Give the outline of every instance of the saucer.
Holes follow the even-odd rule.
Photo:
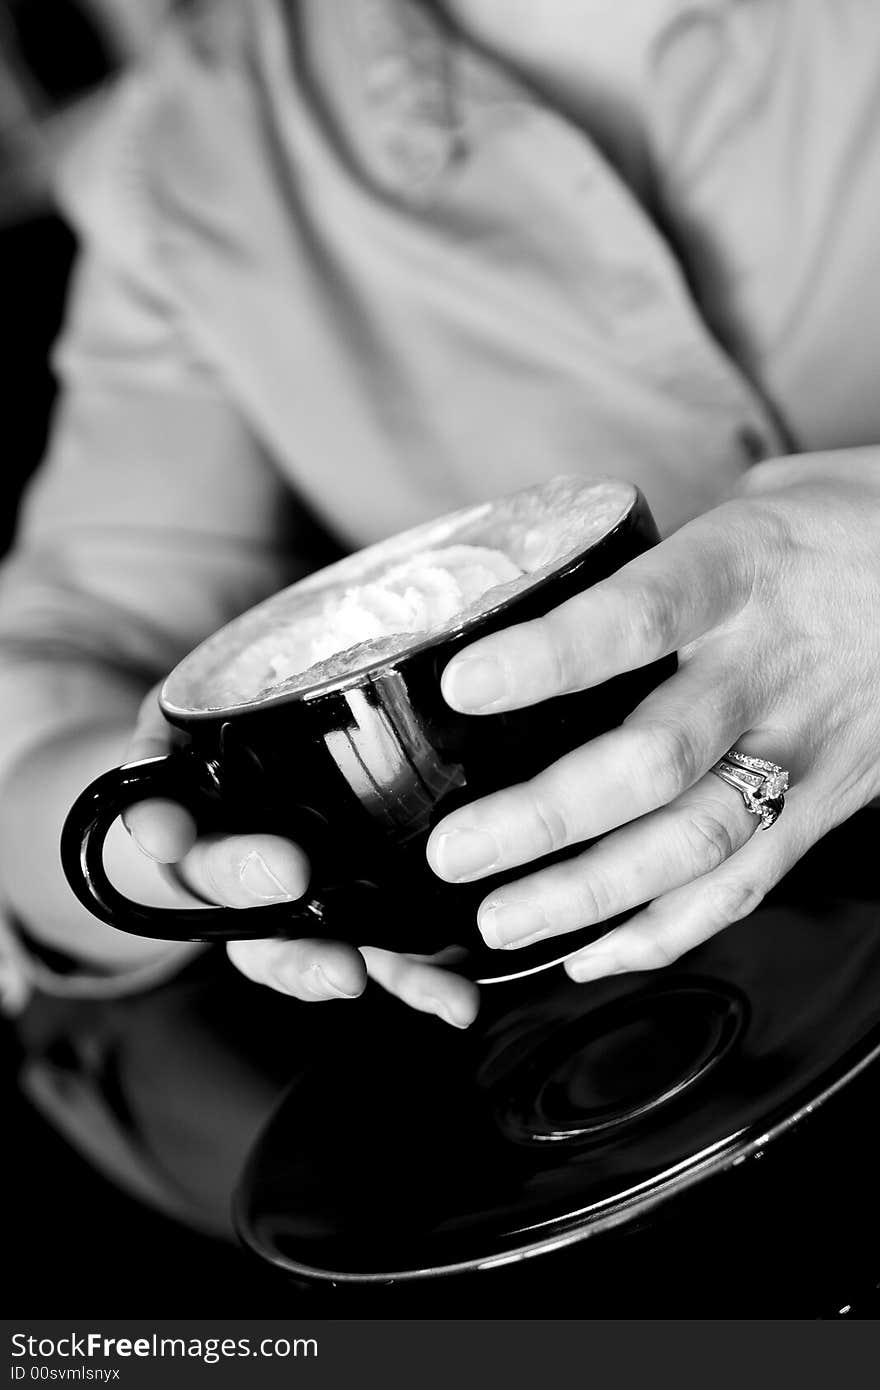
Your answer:
[[[386,1027],[364,1027],[356,1047],[331,1044],[303,1064],[248,1162],[237,1196],[237,1224],[242,1237],[260,1256],[301,1279],[384,1283],[491,1268],[574,1245],[617,1226],[635,1225],[692,1189],[762,1153],[806,1120],[880,1054],[880,891],[875,864],[880,816],[870,809],[824,839],[757,912],[662,971],[575,985],[558,968],[485,991],[480,1018],[463,1034],[388,1001]]]

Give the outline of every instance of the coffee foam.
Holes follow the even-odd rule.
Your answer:
[[[226,626],[186,657],[168,678],[162,700],[169,712],[206,713],[256,704],[270,698],[309,691],[389,661],[422,640],[437,639],[516,597],[599,541],[620,522],[635,502],[635,488],[612,478],[589,481],[560,476],[534,488],[442,518],[363,550],[290,586]],[[465,548],[495,556],[496,573],[512,575],[470,596],[463,587],[464,607],[439,615],[439,622],[373,636],[334,652],[331,625],[346,601],[357,603],[357,595],[392,588],[408,572],[418,574],[440,552],[466,554]],[[432,618],[431,605],[412,604],[422,618]]]
[[[385,571],[378,579],[349,587],[340,595],[334,589],[325,599],[321,611],[312,619],[298,621],[278,633],[278,652],[269,659],[272,686],[312,670],[316,664],[330,662],[353,647],[388,636],[427,635],[439,629],[497,585],[518,577],[523,571],[500,551],[465,544],[421,552]]]

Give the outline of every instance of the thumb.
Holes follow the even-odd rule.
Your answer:
[[[140,850],[150,858],[160,863],[177,863],[192,847],[197,837],[196,823],[190,812],[177,803],[161,798],[134,804],[123,812],[123,823]],[[148,692],[141,705],[135,725],[124,756],[124,761],[131,762],[167,754],[173,747],[173,731],[163,717],[158,701],[159,684]]]

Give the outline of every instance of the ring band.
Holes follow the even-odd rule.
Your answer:
[[[773,762],[745,754],[733,748],[710,769],[717,776],[740,792],[747,810],[761,818],[761,828],[767,829],[776,821],[784,808],[786,792],[789,786],[789,772]]]

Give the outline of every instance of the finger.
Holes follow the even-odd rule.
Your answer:
[[[367,971],[363,957],[355,948],[341,943],[307,939],[291,941],[276,938],[256,941],[234,941],[227,944],[227,952],[232,963],[253,982],[264,985],[305,1002],[360,997],[366,985]]]
[[[170,800],[157,798],[128,807],[122,814],[123,823],[137,845],[147,856],[161,863],[175,863],[181,860],[196,840],[197,830],[193,817],[185,808]],[[158,756],[169,752],[173,742],[173,733],[162,714],[158,702],[159,686],[155,686],[143,700],[123,761],[130,762]]]
[[[272,903],[297,900],[305,893],[309,879],[308,858],[296,844],[277,836],[251,834],[238,836],[218,835],[200,838],[179,863],[180,877],[196,894],[220,905],[242,909]]]
[[[159,692],[162,686],[158,684],[150,689],[140,705],[133,730],[130,736],[124,757],[124,761],[134,761],[160,755],[170,750],[175,734],[163,715],[159,703]]]
[[[564,969],[574,981],[585,981],[623,972],[660,969],[728,926],[749,915],[817,838],[819,832],[803,809],[809,798],[797,787],[780,820],[767,831],[762,831],[714,872],[656,899],[650,906],[567,960]]]
[[[741,536],[740,506],[730,504],[707,517],[698,519],[589,590],[565,602],[544,617],[503,630],[471,645],[445,668],[441,684],[444,697],[453,708],[474,714],[524,707],[558,695],[598,685],[616,675],[641,667],[690,643],[732,617],[749,599],[753,574]]]
[[[514,949],[607,920],[715,870],[746,844],[760,824],[756,816],[749,813],[739,793],[710,773],[671,805],[617,831],[577,857],[496,890],[479,908],[478,925],[487,945],[497,949]]]
[[[197,839],[197,826],[192,816],[183,806],[169,800],[155,798],[129,807],[123,814],[123,821],[132,838],[142,852],[158,863],[168,864],[180,862]]]
[[[445,947],[438,951],[430,953],[422,954],[411,952],[406,953],[411,960],[447,967],[452,965],[459,966],[468,959],[471,953],[467,947],[458,944]]]
[[[739,663],[712,650],[701,653],[646,699],[624,725],[575,750],[529,781],[510,787],[453,812],[434,829],[427,845],[428,862],[439,877],[451,882],[470,881],[529,862],[595,837],[668,804],[694,784],[752,722],[752,691],[743,680]]]
[[[362,951],[370,977],[391,993],[416,1010],[434,1014],[458,1029],[467,1028],[475,1019],[479,1005],[479,991],[475,984],[440,967],[375,947],[363,947]]]

